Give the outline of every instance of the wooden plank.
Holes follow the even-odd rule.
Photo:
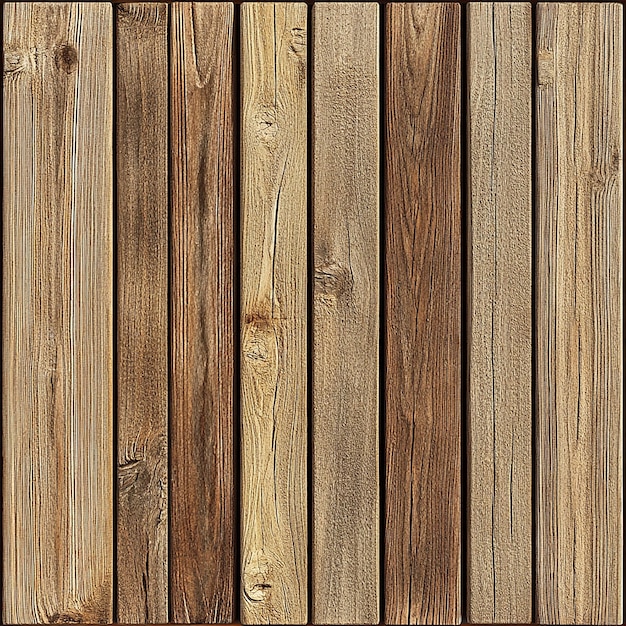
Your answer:
[[[537,8],[537,84],[536,88],[537,188],[537,384],[538,406],[537,431],[537,606],[540,623],[599,624],[621,624],[623,619],[622,398],[622,251],[623,189],[622,174],[623,142],[622,5],[610,3],[540,4]]]
[[[307,624],[307,231],[307,6],[303,3],[245,3],[241,7],[241,214],[242,236],[241,263],[241,447],[242,490],[241,495],[242,561],[241,620],[247,624]]]
[[[379,4],[360,2],[316,3],[313,8],[313,203],[314,288],[313,311],[313,452],[312,609],[314,624],[377,624],[379,620],[379,412]]]
[[[460,622],[460,284],[460,107],[459,34],[460,6],[453,3],[393,3],[386,6],[386,299],[386,438],[385,619],[387,624],[454,624]]]
[[[532,27],[531,4],[523,2],[480,2],[468,4],[468,154],[469,158],[468,341],[468,523],[467,572],[468,621],[475,623],[532,623],[532,613],[532,428],[532,192],[531,133],[532,72],[531,67]]]
[[[233,343],[233,84],[232,45],[234,8],[232,3],[174,2],[171,8],[171,80],[170,84],[171,128],[171,264],[170,537],[170,583],[171,621],[187,623],[229,623],[233,621],[234,584],[233,379],[234,348]]]
[[[16,624],[65,622],[104,623],[112,621],[113,515],[112,340],[112,57],[112,7],[104,3],[8,3],[4,5],[3,280],[3,622]]]
[[[167,525],[168,489],[168,353],[168,44],[167,36],[168,4],[129,3],[116,6],[117,164],[117,290],[118,298],[117,353],[118,452],[117,567],[118,620],[128,624],[168,622],[168,529]]]

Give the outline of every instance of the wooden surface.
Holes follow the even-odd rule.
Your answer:
[[[112,7],[107,3],[8,3],[4,5],[3,304],[3,619],[4,623],[107,622],[112,620],[113,519],[112,339],[112,188]]]
[[[168,623],[168,353],[168,6],[164,4],[133,3],[117,5],[115,13],[116,38],[117,158],[117,382],[118,429],[117,466],[118,494],[117,525],[117,569],[118,619],[123,623]]]
[[[313,291],[313,362],[312,469],[313,473],[312,548],[312,621],[316,624],[374,624],[379,622],[379,412],[379,9],[375,2],[317,3],[313,8],[313,229],[314,280]]]
[[[541,623],[596,624],[622,624],[623,519],[622,484],[622,222],[623,218],[622,167],[623,152],[622,119],[622,5],[612,4],[541,4],[537,8],[537,43],[538,81],[536,93],[537,190],[537,390],[538,394],[537,439],[537,610]]]
[[[460,309],[461,303],[460,240],[460,127],[459,6],[451,3],[394,3],[386,6],[386,176],[385,187],[386,209],[386,433],[385,618],[386,624],[454,624],[460,622],[460,478]]]
[[[245,624],[307,624],[307,607],[307,225],[307,8],[305,3],[248,3],[241,6],[241,82],[242,104],[241,131],[241,465],[241,497],[241,615]]]
[[[233,208],[234,168],[232,52],[233,3],[174,2],[171,7],[170,108],[171,138],[171,255],[170,514],[170,621],[189,623],[228,623],[233,621],[234,581],[233,396],[234,357],[233,336]]]
[[[468,621],[476,623],[532,623],[532,448],[532,172],[531,168],[532,36],[531,4],[522,2],[468,4],[467,32],[468,136],[468,372],[468,472],[467,601]]]

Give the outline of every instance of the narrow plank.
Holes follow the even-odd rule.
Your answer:
[[[469,158],[468,341],[468,497],[467,595],[468,621],[475,623],[532,623],[532,613],[532,416],[532,180],[531,143],[532,73],[531,66],[532,30],[531,4],[523,2],[480,2],[468,4],[468,154]]]
[[[540,623],[597,624],[621,624],[623,619],[622,398],[622,249],[623,193],[622,170],[623,148],[622,111],[622,5],[610,3],[540,4],[537,8],[537,78],[536,95],[537,185],[537,384],[538,406],[537,431],[537,605]]]
[[[112,621],[113,515],[112,340],[112,187],[112,7],[104,3],[8,3],[4,5],[3,278],[3,605],[3,623],[107,623]]]
[[[241,620],[247,624],[307,624],[307,207],[307,6],[303,3],[262,3],[246,3],[241,6],[241,82],[242,104],[241,133],[241,417],[241,448],[242,490],[241,495],[242,561]]]
[[[379,419],[379,10],[377,3],[358,2],[316,3],[313,8],[313,242],[314,248],[313,327],[313,451],[312,608],[314,624],[377,624],[379,620]]]
[[[386,261],[386,436],[385,619],[387,624],[454,624],[460,621],[460,253],[460,161],[459,34],[460,6],[453,3],[390,3],[386,8]]]
[[[171,80],[170,84],[171,130],[171,251],[170,520],[170,581],[171,621],[186,623],[229,623],[233,621],[234,584],[233,381],[234,346],[233,337],[233,82],[232,49],[234,7],[232,3],[174,2],[171,7]]]
[[[119,622],[131,624],[168,622],[168,529],[167,525],[168,457],[167,447],[168,419],[168,121],[168,75],[167,4],[129,3],[116,6],[117,164],[117,283],[118,305],[117,331],[118,429],[117,589]]]

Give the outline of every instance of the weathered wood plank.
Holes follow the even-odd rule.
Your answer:
[[[241,7],[241,82],[242,104],[241,137],[241,367],[242,471],[241,516],[242,540],[242,622],[249,624],[307,624],[307,169],[307,6],[303,3],[245,3]]]
[[[174,2],[171,7],[171,67],[170,71],[171,141],[171,275],[170,524],[171,620],[186,623],[230,623],[233,619],[234,584],[233,379],[234,358],[233,333],[233,82],[232,59],[233,3]]]
[[[461,289],[460,266],[460,136],[459,5],[451,3],[393,3],[386,6],[386,303],[386,482],[385,619],[387,624],[452,624],[460,622],[460,303]]]
[[[4,5],[3,286],[3,622],[8,623],[40,623],[61,622],[106,623],[112,621],[113,517],[112,332],[113,287],[112,211],[112,7],[107,3],[8,3]]]
[[[118,620],[127,624],[168,622],[168,531],[167,527],[168,461],[168,135],[168,4],[130,3],[116,6],[117,165],[116,170],[117,198],[117,292],[118,296],[117,357],[118,449],[117,576]]]
[[[623,182],[622,5],[610,3],[540,4],[537,8],[537,84],[536,88],[537,192],[537,384],[538,406],[537,429],[537,616],[542,623],[597,624],[621,624],[623,599],[622,420],[622,254]]]
[[[313,344],[313,450],[312,608],[314,624],[377,624],[379,620],[379,434],[378,429],[379,377],[379,6],[375,3],[355,2],[314,4],[313,11],[313,231],[314,259]]]
[[[478,2],[468,4],[468,179],[469,183],[468,310],[468,368],[469,372],[468,423],[468,522],[467,573],[468,621],[475,623],[532,623],[532,611],[532,205],[531,122],[532,95],[532,19],[530,2]]]

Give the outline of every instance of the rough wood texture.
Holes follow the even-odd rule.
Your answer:
[[[3,300],[3,622],[16,624],[64,622],[105,623],[112,621],[113,513],[112,346],[112,7],[107,3],[8,3],[4,5]]]
[[[622,5],[581,3],[537,5],[537,226],[537,392],[538,396],[537,441],[537,586],[538,616],[541,623],[596,624],[622,624],[623,519],[622,514],[622,200],[622,167],[623,151],[622,118]]]
[[[459,5],[451,3],[394,3],[386,6],[386,300],[386,508],[385,603],[387,624],[454,624],[460,621],[460,254],[460,136]]]
[[[467,586],[469,622],[477,623],[532,623],[532,353],[532,195],[531,188],[532,28],[530,3],[468,3],[468,170],[469,188],[468,293],[468,442],[469,446]]]
[[[375,2],[317,3],[313,8],[313,196],[314,290],[313,313],[313,493],[312,565],[313,623],[318,624],[377,624],[379,620],[379,435],[378,430],[379,380],[379,7]]]
[[[177,2],[171,5],[171,81],[170,85],[171,127],[171,308],[170,527],[171,617],[174,622],[209,623],[230,623],[233,619],[234,582],[233,383],[234,350],[233,345],[233,111],[232,57],[233,3]]]
[[[302,3],[248,3],[241,6],[241,82],[242,104],[241,139],[241,212],[242,234],[241,267],[241,347],[242,491],[241,495],[242,561],[241,620],[248,624],[307,624],[307,608],[307,270],[307,5]]]
[[[118,304],[117,349],[118,456],[117,567],[118,620],[127,624],[168,622],[167,436],[168,430],[168,371],[167,367],[168,323],[168,90],[167,4],[131,3],[116,6],[117,52],[116,74],[117,94],[117,284]]]

